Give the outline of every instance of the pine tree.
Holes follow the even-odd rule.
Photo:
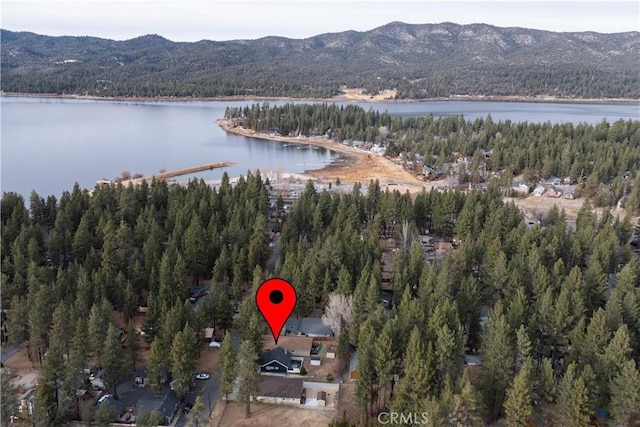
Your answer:
[[[105,366],[103,362],[104,345],[106,338],[106,333],[108,325],[108,318],[105,318],[99,305],[95,304],[91,308],[88,323],[88,341],[90,353],[92,355],[96,358],[99,367],[103,367]]]
[[[199,427],[202,422],[206,419],[205,413],[205,407],[202,401],[202,398],[199,394],[196,399],[192,408],[187,416],[189,420],[188,426]]]
[[[250,410],[250,403],[251,399],[257,396],[259,389],[260,376],[258,372],[258,368],[256,362],[258,358],[254,345],[249,341],[245,340],[241,344],[238,355],[238,404],[244,404],[245,412],[245,418],[249,418],[251,413]]]
[[[137,331],[133,322],[129,322],[127,330],[126,340],[124,344],[124,350],[126,358],[126,364],[131,373],[135,373],[137,365],[141,360],[140,350],[141,346],[140,337]]]
[[[589,393],[583,379],[576,373],[576,364],[570,363],[559,386],[557,405],[557,421],[560,425],[568,427],[584,427],[588,422],[591,411],[589,405]]]
[[[630,415],[640,409],[640,373],[637,368],[634,360],[627,360],[618,374],[613,379],[610,386],[611,392],[610,411],[616,427],[619,426],[628,426]]]
[[[232,340],[232,335],[228,331],[225,335],[220,351],[219,368],[221,376],[219,390],[221,394],[225,396],[225,400],[228,400],[229,394],[233,392],[233,390],[237,374],[237,352]]]
[[[197,358],[197,342],[195,333],[187,323],[182,331],[177,334],[174,339],[171,348],[171,371],[174,377],[173,388],[176,393],[179,397],[183,397],[188,391],[191,386],[193,379],[192,371],[194,363]]]
[[[374,348],[374,366],[376,375],[378,379],[378,385],[379,393],[382,397],[382,405],[380,405],[380,401],[378,399],[378,408],[386,406],[386,389],[396,361],[393,357],[391,336],[389,336],[389,330],[384,327],[381,333]]]
[[[162,390],[163,382],[166,376],[165,373],[171,365],[170,355],[171,347],[165,347],[163,341],[156,338],[151,345],[148,366],[148,378],[150,390],[155,394],[159,394]]]
[[[531,394],[532,382],[531,378],[533,369],[533,362],[531,358],[527,358],[520,368],[513,381],[510,388],[507,392],[507,396],[504,405],[507,426],[512,427],[526,426],[533,413],[533,408]]]
[[[470,427],[480,425],[482,423],[478,413],[477,394],[469,379],[465,370],[457,385],[458,392],[452,398],[448,411],[448,421],[449,425],[459,427]]]
[[[538,392],[541,398],[550,403],[554,401],[557,392],[555,378],[551,362],[548,358],[545,358],[542,363],[538,377],[538,381],[539,385]]]
[[[104,373],[103,377],[106,384],[113,389],[113,395],[117,400],[117,386],[124,376],[124,355],[121,347],[113,324],[108,325],[106,340],[104,344]]]
[[[95,423],[100,427],[107,427],[116,420],[117,414],[115,407],[107,401],[103,401],[99,406],[95,414]]]
[[[5,369],[6,368],[0,368],[0,417],[2,420],[3,425],[8,425],[12,416],[19,416],[19,403],[16,388],[11,384],[9,375]]]
[[[430,347],[425,351],[418,327],[416,325],[411,333],[404,357],[404,374],[399,383],[396,396],[393,403],[394,408],[401,412],[421,412],[424,399],[432,393],[435,376],[434,366],[435,362],[432,348]]]
[[[503,403],[505,392],[513,377],[513,344],[510,337],[505,316],[502,311],[501,304],[497,304],[494,308],[489,317],[482,336],[483,350],[483,363],[484,367],[480,379],[480,391],[489,414],[493,418],[497,418]]]
[[[361,331],[359,335],[358,356],[358,362],[357,366],[358,374],[358,378],[354,392],[356,400],[360,406],[364,408],[367,419],[372,411],[372,406],[374,398],[373,387],[375,380],[375,346],[376,334],[371,320],[367,320],[361,327]]]

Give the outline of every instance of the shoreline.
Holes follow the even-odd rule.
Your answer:
[[[556,103],[561,104],[572,103],[577,104],[640,103],[640,99],[630,98],[562,98],[542,96],[508,96],[480,95],[476,96],[456,95],[445,97],[396,99],[386,98],[382,99],[378,98],[363,99],[342,95],[330,98],[309,98],[250,96],[246,95],[238,96],[198,97],[171,97],[118,96],[112,97],[88,95],[64,95],[58,94],[1,92],[0,97],[14,98],[18,97],[31,98],[65,99],[116,102],[211,102],[236,101],[261,101],[265,102],[272,101],[309,102],[337,102],[374,104],[385,103],[396,103],[400,104],[407,103],[436,102],[501,102],[526,103]]]
[[[334,181],[339,178],[341,182],[350,183],[359,182],[364,185],[372,179],[378,179],[381,184],[405,186],[420,189],[430,187],[432,183],[422,181],[388,158],[374,154],[369,151],[347,146],[334,140],[320,137],[316,138],[308,138],[277,136],[261,133],[239,126],[235,126],[230,119],[217,119],[216,122],[225,132],[255,139],[293,144],[308,145],[322,148],[339,153],[338,159],[347,159],[343,162],[335,161],[319,169],[305,170],[302,175],[306,175],[318,180],[329,181]]]

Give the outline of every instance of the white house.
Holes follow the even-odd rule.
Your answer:
[[[533,191],[534,196],[541,196],[545,193],[546,189],[544,186],[540,185],[541,186],[537,186]]]

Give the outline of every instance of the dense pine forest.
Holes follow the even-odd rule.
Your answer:
[[[480,425],[483,419],[505,418],[509,425],[522,425],[529,419],[555,419],[555,425],[582,426],[603,410],[610,425],[624,425],[640,404],[640,262],[629,244],[634,228],[629,216],[619,219],[607,211],[597,217],[587,200],[579,213],[575,230],[566,228],[565,213],[554,207],[539,227],[527,228],[521,211],[512,203],[503,203],[500,192],[424,191],[416,196],[382,189],[376,181],[345,194],[319,192],[310,181],[277,229],[281,231],[282,254],[274,273],[292,282],[299,296],[295,315],[304,316],[336,299],[348,300],[352,309],[337,332],[339,358],[345,359],[351,346],[359,353],[355,398],[366,420],[384,407],[403,412],[429,413],[430,425]],[[244,341],[240,354],[258,354],[262,329],[253,298],[245,298],[267,276],[265,266],[269,257],[268,184],[258,175],[249,173],[232,187],[226,175],[218,189],[193,179],[185,188],[158,181],[137,186],[104,185],[89,193],[76,187],[60,197],[31,195],[28,209],[21,195],[4,193],[0,207],[2,222],[2,307],[8,310],[8,338],[13,343],[26,342],[34,365],[42,367],[43,377],[36,388],[34,421],[36,425],[60,424],[72,418],[103,420],[103,414],[61,404],[83,384],[82,366],[91,361],[105,367],[105,381],[116,395],[119,381],[136,367],[141,343],[133,329],[122,347],[115,338],[112,314],[115,310],[127,321],[135,316],[141,297],[147,304],[143,337],[151,347],[148,367],[151,388],[160,387],[164,369],[177,378],[187,378],[198,353],[203,328],[212,321],[224,330],[235,326]],[[381,304],[382,236],[394,236],[398,244],[393,259],[393,298],[388,306]],[[417,235],[424,233],[457,243],[440,261],[428,260]],[[212,289],[203,304],[193,306],[187,299],[188,284],[212,278]],[[464,354],[481,354],[483,368],[473,382],[463,363]],[[185,393],[189,384],[177,382],[177,393]],[[238,320],[231,319],[235,306],[240,310]]]
[[[225,116],[240,125],[263,133],[276,131],[283,135],[326,136],[338,142],[364,141],[369,148],[374,144],[385,146],[385,155],[392,156],[402,155],[407,162],[415,162],[417,156],[423,158],[424,164],[438,168],[464,157],[471,159],[459,174],[462,182],[483,182],[490,173],[506,171],[506,186],[511,184],[511,177],[521,175],[524,181],[535,183],[553,176],[569,179],[571,184],[580,184],[578,190],[587,197],[593,198],[596,206],[614,206],[621,198],[631,213],[636,213],[640,208],[640,145],[640,121],[622,120],[610,123],[604,119],[597,125],[586,124],[514,123],[510,121],[494,122],[490,116],[469,121],[460,116],[435,118],[431,116],[402,118],[353,105],[343,106],[332,104],[288,104],[276,107],[265,103],[238,108],[227,108]]]

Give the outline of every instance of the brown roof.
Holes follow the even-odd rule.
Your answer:
[[[281,335],[278,340],[277,347],[281,347],[286,349],[293,353],[300,352],[310,352],[313,340],[314,339],[310,337],[292,336],[287,336]],[[272,335],[267,336],[263,336],[263,348],[266,350],[275,348],[276,346],[275,342]]]
[[[300,398],[303,390],[303,378],[286,378],[279,376],[263,376],[259,386],[258,396],[282,398]]]

